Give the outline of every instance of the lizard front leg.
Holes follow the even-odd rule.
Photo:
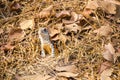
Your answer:
[[[45,57],[45,52],[44,47],[45,46],[41,45],[41,56],[44,57]]]

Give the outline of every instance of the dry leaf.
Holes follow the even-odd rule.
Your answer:
[[[97,0],[89,0],[85,8],[88,9],[97,9],[99,7],[97,3]]]
[[[81,27],[79,26],[75,23],[72,24],[66,25],[65,24],[65,28],[67,32],[73,32],[78,33],[76,32],[81,31]]]
[[[104,1],[108,1],[113,4],[120,5],[120,2],[115,0],[106,0]]]
[[[106,60],[111,61],[115,63],[118,57],[119,56],[120,56],[119,52],[116,52],[115,54],[115,50],[112,45],[113,44],[108,43],[108,45],[105,45],[105,53],[104,51],[103,56]]]
[[[54,28],[49,28],[49,33],[51,37],[53,37],[59,34],[60,33],[59,30],[58,30]]]
[[[61,13],[56,14],[57,19],[58,18],[62,18],[68,16],[70,16],[70,12],[68,11],[64,11],[66,10],[59,12]]]
[[[117,4],[116,9],[117,7],[116,11],[115,18],[117,24],[120,24],[120,5],[118,6]],[[120,31],[120,26],[118,26],[118,30]]]
[[[23,30],[19,28],[14,28],[10,30],[9,37],[10,41],[17,40],[21,40],[24,36],[25,34]]]
[[[77,72],[77,67],[74,65],[68,65],[66,66],[59,67],[58,65],[55,69],[55,70],[60,71],[73,72],[73,73]]]
[[[35,25],[34,19],[29,19],[31,20],[26,20],[21,22],[20,25],[21,29],[25,29],[29,28],[32,29]]]
[[[63,24],[62,23],[58,23],[60,24],[57,24],[51,27],[48,27],[49,32],[51,39],[51,40],[55,41],[60,39],[60,35],[61,37],[60,33],[63,28]]]
[[[94,10],[88,9],[84,9],[84,11],[82,13],[84,16],[88,18],[93,11]]]
[[[21,8],[20,4],[18,2],[14,2],[11,6],[12,11],[13,10],[17,10]]]
[[[53,10],[53,5],[52,5],[48,6],[48,7],[44,9],[38,14],[37,15],[36,17],[42,18],[46,18],[54,15],[55,14]]]
[[[12,46],[10,42],[6,44],[3,48],[4,49],[14,49],[15,46]]]
[[[50,80],[48,79],[52,77],[48,75],[44,76],[39,74],[35,75],[33,75],[25,76],[19,77],[21,76],[17,77],[18,79],[19,80]],[[53,80],[54,80],[54,79],[53,78]]]
[[[95,33],[97,33],[97,35],[105,36],[109,35],[110,32],[112,32],[112,28],[108,25],[104,26],[100,26],[102,27],[98,29],[93,31]]]
[[[62,22],[66,24],[70,24],[73,23],[79,20],[80,19],[80,14],[79,15],[76,12],[71,12],[71,19],[70,20],[65,20],[63,19]],[[81,15],[81,16],[83,16]],[[82,18],[82,17],[81,18]]]
[[[3,29],[0,28],[0,34],[4,32]]]
[[[116,49],[118,50],[118,53],[120,53],[120,48]]]
[[[116,5],[112,3],[108,0],[101,1],[97,0],[99,1],[97,2],[100,7],[106,12],[112,14],[116,14]]]
[[[78,72],[77,74],[69,72],[61,72],[56,74],[58,75],[56,76],[60,76],[69,77],[77,77],[78,76]]]
[[[113,69],[111,68],[109,69],[107,69],[102,72],[100,76],[100,79],[103,80],[113,80],[109,77],[112,75]]]
[[[115,62],[114,60],[115,58],[116,53],[115,55],[115,50],[112,45],[113,44],[107,43],[109,44],[105,45],[105,53],[104,51],[103,56],[106,60],[110,61],[114,61]]]
[[[82,13],[84,16],[88,18],[89,17],[92,12],[93,14],[93,11],[97,9],[99,7],[97,3],[97,0],[88,0],[88,2],[83,12]]]
[[[68,80],[68,78],[59,76],[58,78],[58,75],[56,80]]]
[[[100,67],[99,73],[101,74],[104,70],[111,68],[112,64],[110,62],[106,61],[107,62],[103,62]]]
[[[105,49],[108,50],[109,50],[110,53],[114,55],[115,54],[115,50],[110,42],[109,44],[108,42],[108,45],[105,45]]]
[[[113,56],[109,51],[105,51],[103,54],[103,56],[106,60],[111,61],[115,60],[114,59]]]
[[[60,41],[62,41],[63,45],[64,47],[66,42],[68,38],[68,37],[62,34],[60,34],[59,39],[60,37]]]
[[[54,41],[60,40],[61,42],[62,40],[63,47],[65,47],[65,44],[68,38],[68,37],[60,33],[61,34],[58,34],[50,39]]]

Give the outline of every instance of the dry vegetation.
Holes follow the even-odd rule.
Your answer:
[[[120,80],[120,22],[120,1],[110,0],[100,0],[102,1],[96,0],[40,0],[1,0],[0,3],[0,80]],[[38,37],[38,29],[41,27],[47,27],[49,31],[51,39],[55,46],[56,51],[55,54],[56,56],[53,58],[49,57],[49,55],[44,58],[40,55],[41,51],[40,46],[40,41]]]

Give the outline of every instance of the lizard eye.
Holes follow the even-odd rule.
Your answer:
[[[47,29],[45,27],[44,32],[47,32]]]

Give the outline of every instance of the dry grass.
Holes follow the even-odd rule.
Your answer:
[[[16,45],[14,49],[8,50],[0,50],[0,80],[14,80],[16,75],[24,76],[34,74],[49,74],[54,76],[56,72],[54,70],[55,65],[64,65],[72,63],[75,63],[79,70],[79,77],[83,80],[99,80],[99,75],[98,73],[100,65],[104,60],[102,56],[102,53],[104,44],[106,44],[110,42],[112,42],[116,48],[120,46],[120,32],[114,24],[113,28],[114,32],[107,37],[96,36],[92,31],[98,28],[97,26],[101,25],[103,23],[90,22],[87,18],[85,23],[82,27],[81,33],[80,31],[77,35],[74,35],[73,33],[71,41],[68,44],[64,50],[60,43],[57,43],[58,46],[60,51],[59,57],[51,58],[41,58],[40,55],[40,42],[38,38],[38,28],[44,26],[51,25],[55,25],[58,21],[54,18],[56,17],[51,17],[49,22],[50,23],[43,25],[39,23],[44,20],[42,20],[38,18],[35,19],[35,28],[33,29],[28,29],[24,31],[26,34],[23,40],[19,41],[12,41],[13,45]],[[87,0],[71,0],[73,1],[66,0],[50,0],[46,3],[47,0],[30,0],[29,2],[24,0],[20,0],[19,3],[23,5],[21,11],[16,12],[10,10],[10,4],[12,4],[11,0],[3,0],[2,3],[3,9],[0,5],[0,28],[4,30],[4,32],[0,34],[0,47],[10,41],[8,37],[9,30],[12,28],[19,27],[20,20],[21,21],[25,19],[30,19],[35,17],[34,15],[39,12],[44,8],[52,4],[54,5],[58,5],[59,6],[55,7],[56,12],[59,12],[66,9],[70,9],[75,12],[80,13],[82,12],[87,2]],[[114,72],[111,77],[112,77],[112,80],[119,80],[120,78],[120,70],[119,72],[120,67],[119,60],[112,67],[114,68]],[[97,16],[99,15],[102,17],[98,19],[101,22],[108,21],[104,19],[104,15],[102,14],[96,14]],[[88,26],[86,25],[90,25],[94,28],[85,30],[83,29]],[[65,59],[63,63],[59,62],[63,59]],[[76,41],[73,39],[78,39],[76,38],[80,38]],[[86,79],[87,76],[89,76],[89,79]]]

